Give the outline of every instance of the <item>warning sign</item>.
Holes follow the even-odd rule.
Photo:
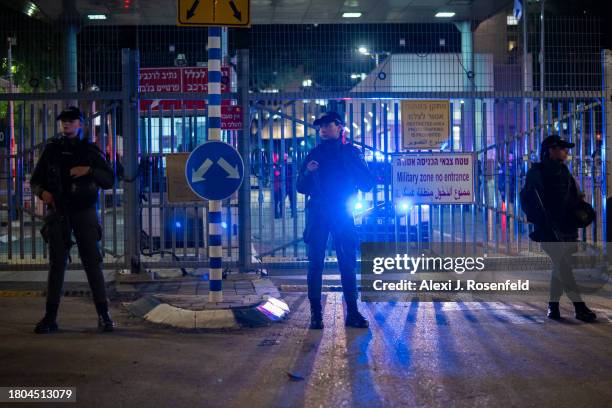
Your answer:
[[[190,153],[175,153],[166,155],[167,175],[168,197],[167,195],[168,202],[173,203],[198,202],[203,202],[202,198],[196,195],[188,185],[185,176],[185,166]]]
[[[204,67],[157,67],[155,68],[140,68],[139,77],[139,92],[172,92],[176,93],[180,92],[187,93],[195,92],[204,93],[208,93],[208,68]],[[221,93],[229,92],[230,76],[230,70],[229,66],[221,66]]]
[[[474,188],[475,184],[474,174],[475,164],[474,153],[437,153],[431,154],[407,153],[393,156],[392,167],[392,184],[393,198],[394,202],[405,200],[413,205],[420,204],[470,204],[475,202]]]
[[[242,108],[239,106],[222,106],[221,109],[222,120],[221,122],[223,130],[243,130],[243,123]]]
[[[441,100],[406,100],[401,102],[402,144],[403,149],[439,149],[442,143],[446,142],[449,138],[450,134],[450,102]]]

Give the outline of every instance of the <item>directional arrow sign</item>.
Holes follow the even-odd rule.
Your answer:
[[[231,196],[241,185],[244,175],[244,164],[238,152],[230,145],[226,143],[218,141],[209,141],[195,148],[189,156],[185,166],[185,176],[189,185],[193,192],[204,199],[215,200],[222,200]]]
[[[250,27],[250,0],[177,0],[177,24],[184,26],[223,26],[246,27]]]
[[[230,7],[232,10],[234,16],[239,22],[242,21],[242,15],[240,11],[237,7],[234,1],[235,0],[230,0],[229,3]]]
[[[192,168],[192,183],[200,182],[201,181],[205,181],[204,175],[212,165],[213,163],[210,159],[206,159],[204,163],[196,170]]]
[[[195,10],[196,11],[199,4],[199,0],[194,0],[194,1],[191,7],[187,10],[186,17],[187,20],[191,19],[195,14]]]

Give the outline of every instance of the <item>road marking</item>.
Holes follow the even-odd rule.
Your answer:
[[[0,297],[39,297],[43,296],[43,292],[41,291],[16,291],[4,290],[0,290]]]

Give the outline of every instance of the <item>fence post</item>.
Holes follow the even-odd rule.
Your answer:
[[[239,137],[238,142],[238,149],[244,163],[244,178],[239,191],[238,223],[239,229],[239,266],[244,271],[248,271],[251,266],[251,190],[250,185],[251,163],[250,159],[251,143],[250,109],[249,102],[249,52],[248,48],[238,49],[238,86],[239,104],[242,108],[242,117],[243,127],[238,133]]]
[[[606,199],[602,202],[604,206],[603,211],[605,224],[602,229],[603,238],[603,242],[608,242],[612,239],[609,210],[609,206],[612,202],[612,198],[607,190],[611,180],[610,170],[607,165],[607,162],[611,156],[610,146],[608,138],[612,132],[612,50],[602,50],[603,73],[602,78],[603,83],[602,89],[603,93],[602,102],[602,142],[601,151],[602,167],[601,171],[602,177],[602,191],[603,195]],[[609,251],[607,256],[612,256],[611,251]]]
[[[138,112],[139,99],[138,95],[139,51],[122,48],[122,125],[124,156],[124,193],[125,197],[124,204],[124,240],[125,246],[124,251],[126,268],[130,269],[132,274],[140,272],[140,250],[141,222],[139,214],[139,200],[140,182],[138,148],[139,139]]]

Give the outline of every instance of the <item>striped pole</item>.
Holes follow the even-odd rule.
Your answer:
[[[208,34],[208,140],[215,141],[221,141],[221,27],[209,27]],[[209,302],[219,302],[223,300],[222,283],[222,229],[221,224],[222,220],[221,201],[215,200],[209,201],[209,218],[208,222],[209,238],[209,266],[210,270],[209,291]]]

